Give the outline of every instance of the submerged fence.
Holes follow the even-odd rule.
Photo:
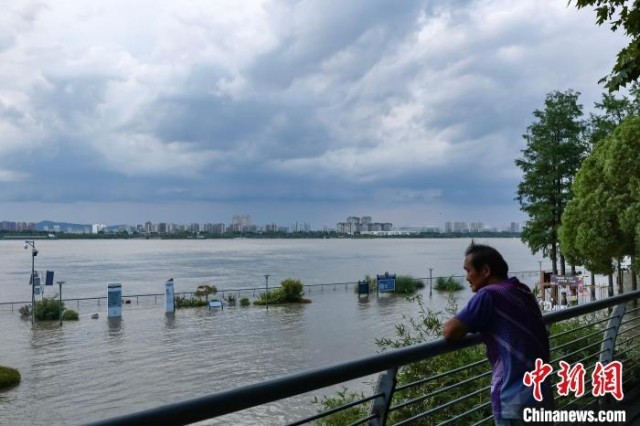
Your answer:
[[[351,290],[358,284],[357,280],[348,282],[304,284],[305,294],[310,295],[326,291]],[[241,296],[256,297],[267,290],[265,286],[257,287],[227,288],[218,289],[214,297],[224,298],[228,295],[232,295],[239,299]],[[128,304],[139,304],[142,302],[164,303],[165,293],[148,293],[144,294],[123,294],[122,299]],[[61,300],[67,304],[75,304],[78,308],[82,302],[83,306],[89,302],[94,306],[100,306],[101,302],[107,300],[106,282],[104,296],[73,298],[65,297]],[[31,300],[22,301],[0,302],[0,309],[14,311],[25,305],[31,305]],[[539,271],[521,271],[510,274],[526,282],[533,278],[539,278]],[[414,278],[416,280],[421,281],[427,286],[436,282],[439,276]],[[195,289],[194,291],[179,292],[175,292],[175,297],[194,298]],[[464,281],[464,276],[460,275],[452,275],[452,277],[460,281]],[[273,284],[268,289],[272,290],[279,287]],[[448,276],[441,278],[448,278]]]
[[[376,375],[379,380],[366,394],[361,390],[340,392],[331,397],[325,397],[316,406],[318,414],[297,418],[293,412],[289,425],[313,424],[328,425],[397,425],[416,424],[435,425],[460,424],[479,425],[493,423],[489,399],[490,370],[477,336],[467,336],[461,343],[447,344],[442,339],[386,351],[376,355],[328,367],[316,369],[256,384],[93,423],[99,425],[187,424],[217,417],[224,425],[226,415],[339,384]],[[550,329],[553,373],[563,370],[562,361],[572,369],[580,364],[586,365],[586,393],[580,397],[575,391],[559,397],[554,388],[556,409],[565,410],[610,408],[616,405],[611,393],[601,396],[596,392],[598,376],[592,372],[596,366],[611,366],[613,361],[620,361],[624,368],[619,386],[637,385],[638,369],[640,362],[640,317],[637,305],[640,290],[547,314],[542,317]],[[442,325],[425,323],[425,327]]]

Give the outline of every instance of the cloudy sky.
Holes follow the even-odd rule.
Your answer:
[[[525,219],[514,197],[520,174],[514,163],[524,145],[522,136],[548,91],[574,89],[582,93],[580,100],[588,112],[604,90],[596,82],[610,70],[618,50],[627,42],[622,35],[595,25],[595,13],[567,6],[567,0],[348,0],[107,0],[42,2],[4,1],[0,15],[0,220],[29,221],[52,220],[84,223],[201,222],[230,222],[232,214],[250,214],[255,224],[307,222],[314,228],[333,225],[351,215],[367,215],[399,225],[442,225],[445,220],[481,221],[496,226]]]

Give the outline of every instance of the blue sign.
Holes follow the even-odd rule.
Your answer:
[[[384,274],[386,275],[377,275],[377,287],[378,291],[395,291],[395,275]]]

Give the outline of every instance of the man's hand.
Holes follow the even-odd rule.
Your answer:
[[[460,340],[467,334],[467,327],[461,321],[456,318],[452,318],[444,324],[443,331],[443,335],[444,339],[448,342]]]

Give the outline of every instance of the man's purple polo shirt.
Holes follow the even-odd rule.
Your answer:
[[[536,358],[540,358],[547,364],[550,358],[548,335],[537,303],[529,288],[514,277],[502,282],[488,285],[480,289],[456,317],[464,324],[469,332],[480,332],[485,345],[492,371],[491,402],[495,419],[520,418],[523,407],[536,407],[553,408],[553,397],[549,378],[542,383],[543,402],[537,402],[533,397],[533,387],[528,387],[523,384],[523,377],[525,372],[534,370]]]

